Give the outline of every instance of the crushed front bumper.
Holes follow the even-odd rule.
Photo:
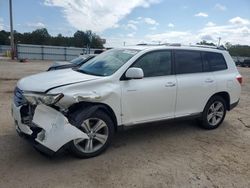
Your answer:
[[[36,147],[43,152],[50,154],[59,150],[63,146],[72,140],[81,138],[86,139],[89,137],[84,133],[74,126],[69,123],[67,118],[60,112],[48,106],[41,104],[36,107],[34,113],[31,124],[24,124],[22,119],[21,110],[22,106],[17,107],[13,102],[12,107],[12,116],[13,116],[17,132],[21,135],[25,135],[25,137],[29,137],[33,140]]]

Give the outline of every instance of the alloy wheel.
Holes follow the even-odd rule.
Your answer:
[[[85,153],[92,153],[98,150],[107,142],[109,131],[107,124],[102,120],[98,118],[88,118],[90,119],[86,119],[81,125],[80,128],[83,132],[87,134],[89,138],[87,139],[78,139],[74,140],[74,145],[81,151]]]
[[[207,115],[207,119],[208,123],[212,126],[215,126],[219,124],[223,118],[224,117],[225,111],[223,103],[219,101],[216,101],[212,103],[208,110]]]

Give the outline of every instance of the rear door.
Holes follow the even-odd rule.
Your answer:
[[[202,55],[200,51],[188,50],[175,50],[174,54],[175,64],[175,69],[178,89],[177,87],[176,109],[175,112],[175,116],[178,117],[192,115],[202,112],[205,105],[207,101],[210,97],[214,93],[216,89],[216,85],[215,80],[213,74],[209,71],[209,67],[207,63],[202,61]]]

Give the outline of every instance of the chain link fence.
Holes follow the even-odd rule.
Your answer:
[[[9,51],[9,54],[11,50],[11,46],[7,45],[0,45],[0,55],[4,55],[8,53]]]

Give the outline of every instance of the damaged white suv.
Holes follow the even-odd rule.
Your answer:
[[[242,78],[237,69],[233,60],[226,50],[203,47],[181,46],[151,46],[145,45],[109,50],[99,55],[77,69],[68,69],[42,73],[26,77],[19,81],[15,90],[12,111],[17,131],[20,135],[24,135],[32,140],[36,148],[45,153],[52,154],[67,146],[76,156],[85,158],[96,156],[105,150],[110,143],[113,135],[119,128],[138,124],[192,116],[199,119],[201,126],[207,129],[217,128],[223,121],[227,110],[230,110],[238,104],[240,96]]]

